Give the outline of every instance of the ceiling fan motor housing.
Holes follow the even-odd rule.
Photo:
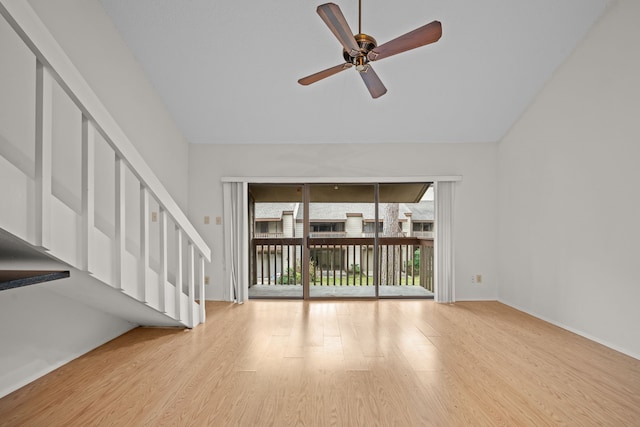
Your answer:
[[[366,34],[361,33],[354,35],[355,39],[360,48],[360,53],[355,56],[351,56],[350,53],[343,49],[343,57],[347,62],[351,63],[357,67],[364,67],[369,61],[367,57],[367,53],[372,50],[377,46],[377,42],[373,37]]]

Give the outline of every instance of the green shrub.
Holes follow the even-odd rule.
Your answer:
[[[300,284],[302,283],[302,279],[301,274],[297,272],[292,269],[288,269],[286,274],[281,275],[278,279],[276,283],[287,285]]]

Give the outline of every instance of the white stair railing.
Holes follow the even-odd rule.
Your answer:
[[[101,281],[191,328],[205,320],[204,297],[204,269],[211,256],[210,250],[188,219],[115,121],[27,2],[22,0],[0,0],[0,13],[36,58],[35,82],[36,106],[33,188],[34,230],[31,236],[16,234],[77,269],[88,272]],[[80,129],[72,129],[81,133],[81,209],[77,212],[53,193],[55,178],[52,168],[55,147],[52,142],[55,110],[54,93],[57,84],[81,114]],[[96,223],[97,216],[96,199],[109,198],[96,187],[97,169],[96,160],[98,144],[106,144],[113,153],[113,165],[107,161],[99,166],[115,177],[112,183],[115,195],[109,203],[113,208],[113,233],[104,233]],[[131,204],[133,188],[137,185],[139,205]],[[72,225],[66,227],[69,236],[60,233],[61,219]],[[139,211],[139,221],[132,223],[131,215]],[[195,285],[199,288],[199,306],[195,300]],[[132,236],[132,230],[138,229],[140,236]],[[75,223],[80,223],[80,230],[75,230]],[[68,237],[73,243],[63,241]]]

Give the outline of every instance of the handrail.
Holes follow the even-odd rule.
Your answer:
[[[26,1],[16,0],[0,0],[0,12],[20,37],[34,53],[39,61],[47,67],[54,78],[83,113],[103,135],[119,157],[123,159],[132,172],[157,200],[180,227],[206,260],[211,262],[211,251],[180,208],[142,157],[112,116],[107,110],[35,12]]]
[[[254,234],[256,238],[280,238],[284,237],[284,233],[282,232],[272,232],[274,233],[264,232],[266,233],[258,232],[254,233]]]
[[[309,245],[373,245],[376,239],[372,237],[359,237],[337,238],[310,238],[308,240]],[[379,237],[377,242],[381,245],[420,245],[424,242],[429,242],[429,240],[412,237]]]
[[[309,233],[310,237],[317,238],[342,238],[347,236],[347,233],[343,231],[336,231],[330,232],[332,231],[328,232],[311,232]]]

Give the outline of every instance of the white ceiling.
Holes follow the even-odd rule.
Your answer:
[[[99,0],[152,81],[185,137],[193,143],[472,142],[499,141],[602,13],[611,0],[363,0],[362,31],[376,38],[378,45],[434,20],[442,21],[443,35],[439,42],[377,62],[373,65],[389,92],[377,100],[372,99],[354,68],[306,87],[299,85],[297,79],[343,62],[341,46],[316,13],[316,7],[324,1],[264,0],[249,2],[229,0]],[[357,30],[357,0],[336,0],[355,34]]]

